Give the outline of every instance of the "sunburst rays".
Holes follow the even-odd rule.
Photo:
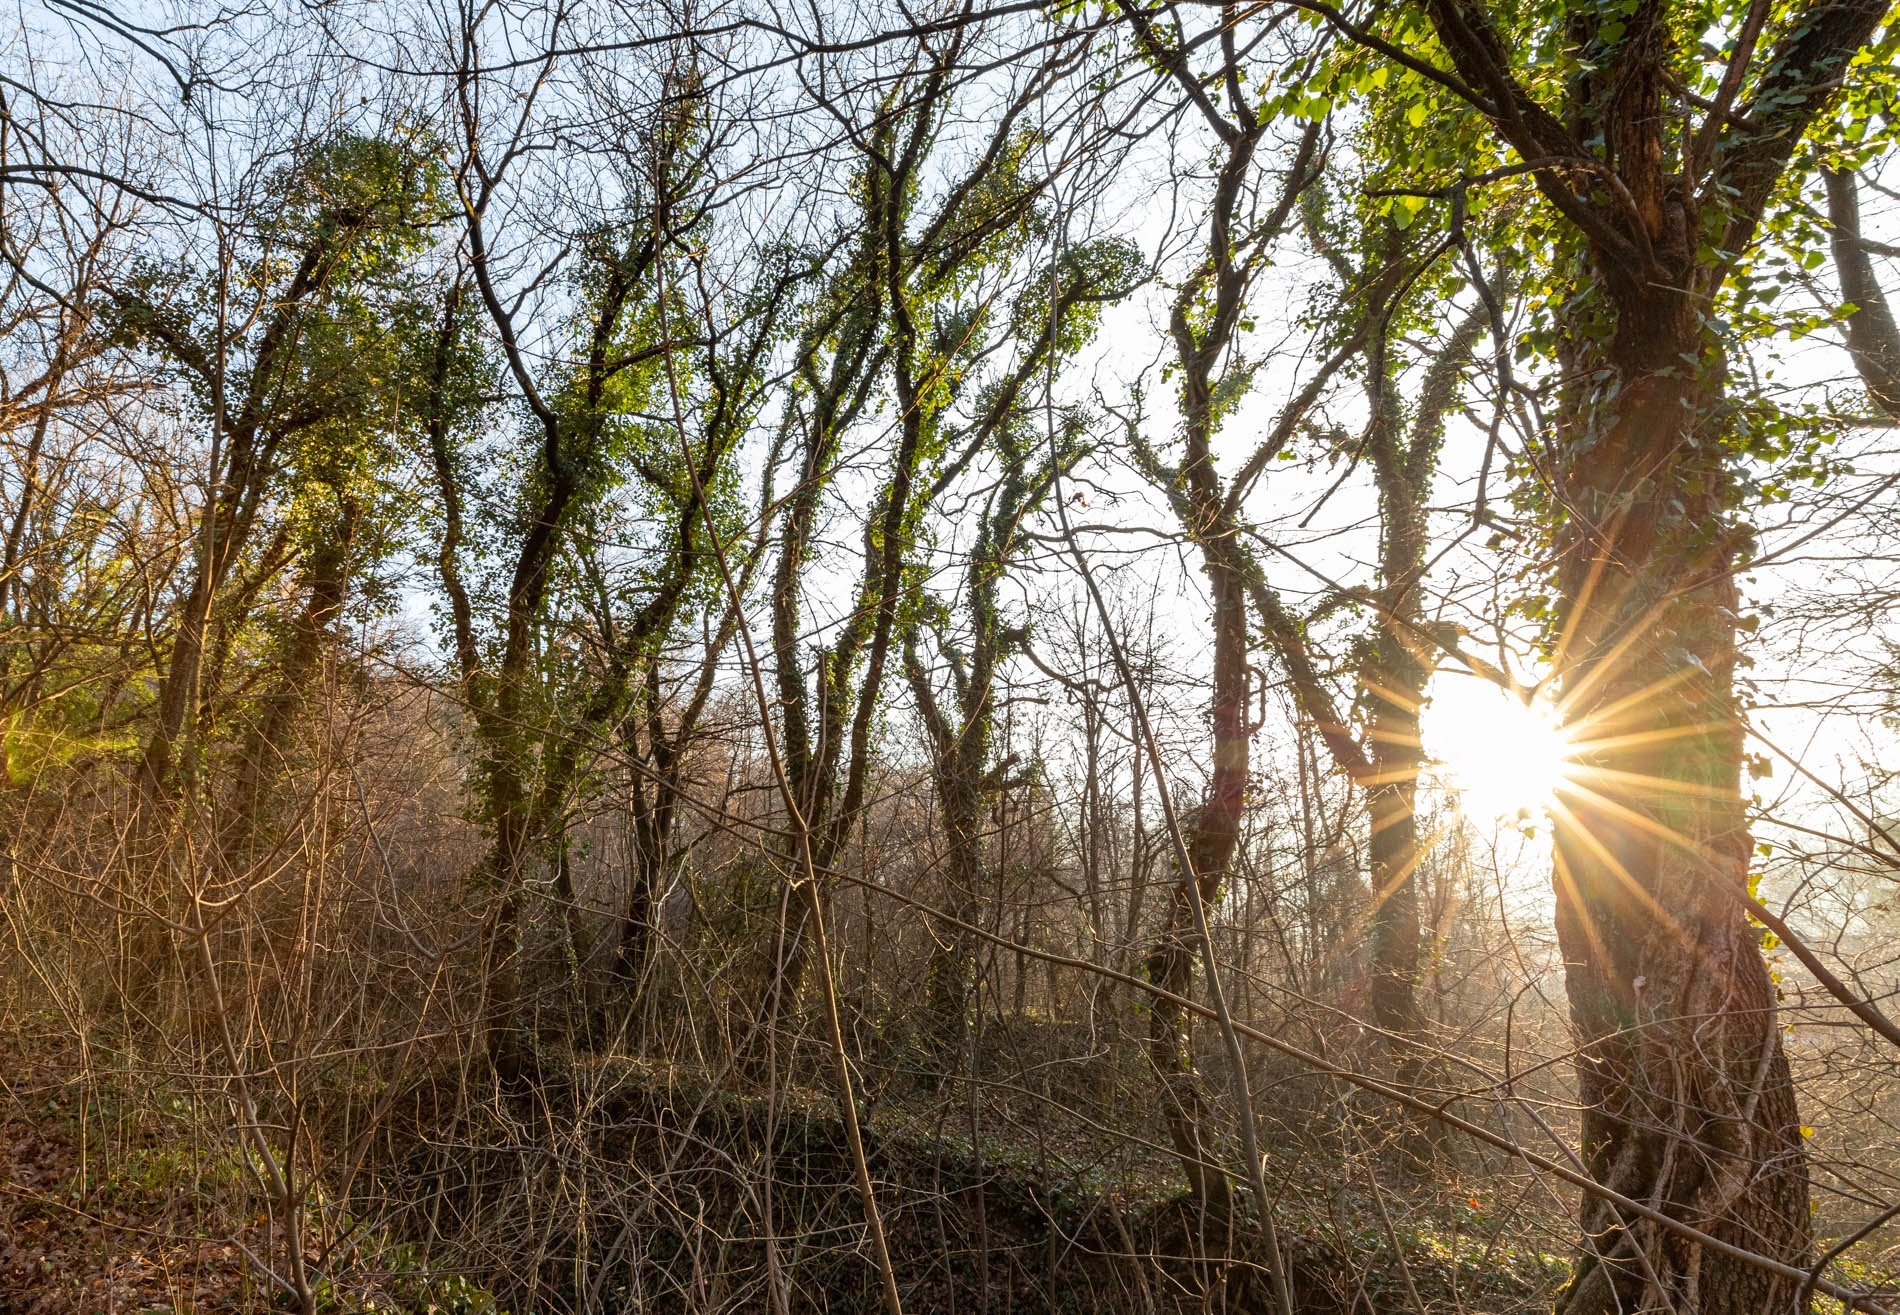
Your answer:
[[[1698,672],[1672,671],[1580,714],[1576,707],[1602,688],[1599,681],[1582,682],[1559,701],[1544,700],[1539,689],[1524,687],[1506,691],[1480,678],[1456,674],[1438,683],[1426,712],[1426,746],[1450,774],[1450,783],[1468,796],[1467,811],[1482,813],[1501,799],[1511,806],[1492,811],[1546,810],[1567,794],[1629,813],[1628,823],[1639,826],[1632,799],[1666,806],[1671,799],[1734,800],[1736,791],[1730,785],[1631,769],[1631,760],[1684,742],[1736,734],[1734,722],[1706,718],[1658,726],[1657,706]],[[1689,837],[1669,836],[1681,847],[1697,848]],[[1643,815],[1640,826],[1653,830],[1655,820]]]
[[[1630,681],[1633,646],[1623,644],[1570,683],[1564,697],[1551,701],[1529,686],[1506,692],[1474,677],[1453,677],[1459,684],[1441,683],[1433,704],[1454,689],[1453,705],[1427,723],[1427,740],[1466,799],[1466,815],[1534,814],[1547,819],[1559,843],[1554,846],[1552,880],[1561,903],[1569,906],[1599,962],[1607,951],[1594,909],[1609,898],[1674,941],[1682,952],[1699,959],[1704,952],[1643,870],[1632,870],[1631,851],[1645,845],[1718,879],[1734,880],[1733,865],[1704,825],[1679,826],[1681,819],[1707,817],[1710,804],[1740,804],[1736,783],[1710,773],[1668,771],[1698,757],[1712,763],[1722,755],[1696,755],[1693,742],[1738,735],[1737,722],[1708,716],[1705,702],[1685,687],[1709,673],[1691,665],[1637,683]],[[1470,712],[1470,723],[1448,734],[1444,725],[1445,713]]]

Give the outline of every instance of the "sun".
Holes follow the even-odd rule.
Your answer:
[[[1457,792],[1463,812],[1475,818],[1541,818],[1567,775],[1572,749],[1551,705],[1535,698],[1528,704],[1488,680],[1447,670],[1433,678],[1430,701],[1421,714],[1421,737],[1427,757],[1439,765],[1440,780]]]

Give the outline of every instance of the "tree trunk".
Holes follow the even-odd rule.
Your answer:
[[[1724,1240],[1788,1265],[1805,1266],[1812,1246],[1806,1156],[1771,983],[1757,937],[1742,913],[1751,847],[1742,792],[1743,728],[1735,683],[1739,596],[1733,573],[1748,536],[1732,515],[1734,423],[1723,404],[1724,360],[1709,309],[1745,255],[1798,144],[1834,99],[1844,73],[1888,12],[1884,0],[1811,0],[1787,13],[1776,36],[1752,54],[1737,46],[1724,98],[1750,87],[1732,119],[1712,110],[1691,137],[1666,100],[1673,40],[1664,6],[1645,5],[1595,35],[1610,48],[1569,85],[1561,121],[1512,76],[1510,46],[1479,0],[1427,0],[1427,13],[1456,70],[1494,94],[1493,125],[1525,159],[1590,157],[1613,188],[1545,168],[1536,175],[1541,195],[1573,225],[1588,253],[1556,307],[1566,337],[1558,361],[1569,389],[1546,455],[1557,566],[1554,664],[1577,763],[1555,827],[1556,915],[1575,1033],[1584,1162],[1599,1181]],[[1588,1199],[1581,1210],[1586,1236],[1576,1275],[1559,1306],[1565,1315],[1664,1309],[1747,1315],[1793,1307],[1797,1285]]]
[[[981,827],[982,804],[978,781],[959,778],[949,779],[940,767],[939,792],[946,842],[945,869],[951,915],[963,926],[946,927],[941,934],[928,976],[929,1014],[935,1025],[935,1042],[946,1069],[957,1058],[964,1043],[975,982],[976,945],[974,936],[964,928],[975,925],[980,915],[983,877]]]
[[[525,736],[509,729],[516,723],[496,717],[487,728],[483,775],[493,816],[493,839],[488,861],[488,884],[496,902],[484,934],[484,974],[481,1025],[484,1049],[497,1076],[505,1086],[515,1087],[532,1078],[535,1063],[534,1037],[520,1016],[522,989],[522,920],[524,897],[521,879],[529,848],[528,797],[521,758],[526,753]],[[520,699],[508,699],[506,684],[500,701],[506,715],[519,709]]]
[[[1876,275],[1862,231],[1856,174],[1849,171],[1827,170],[1823,173],[1836,271],[1843,299],[1855,307],[1844,323],[1849,353],[1876,409],[1888,416],[1900,416],[1900,330]]]
[[[322,689],[325,648],[349,599],[354,545],[361,509],[353,502],[346,502],[322,543],[312,549],[305,572],[305,604],[296,617],[282,654],[274,683],[246,739],[232,793],[233,809],[224,844],[227,854],[240,859],[267,823],[268,788],[291,753],[299,715]]]
[[[1398,1083],[1409,1087],[1419,1077],[1421,1053],[1417,1043],[1425,1023],[1417,1002],[1421,940],[1415,873],[1419,858],[1415,804],[1417,776],[1422,755],[1419,745],[1419,708],[1424,693],[1415,666],[1380,665],[1384,680],[1375,694],[1369,730],[1374,782],[1367,794],[1370,822],[1369,851],[1373,901],[1367,921],[1371,948],[1370,1004],[1375,1023],[1386,1033]],[[1387,634],[1379,646],[1397,645]]]
[[[666,732],[660,686],[660,668],[657,660],[648,666],[644,694],[647,729],[646,767],[631,782],[633,796],[634,852],[613,969],[630,1010],[638,1012],[657,938],[659,901],[666,895],[680,863],[673,844],[675,815],[681,794],[687,746],[704,701],[703,695],[692,700],[682,711],[674,733]],[[709,652],[702,674],[702,691],[710,686],[708,674],[723,641]],[[642,781],[642,775],[651,776],[650,786]]]
[[[636,777],[633,781],[633,856],[629,865],[628,886],[612,971],[626,1000],[635,1008],[644,990],[644,981],[655,937],[656,906],[670,875],[670,827],[662,818],[663,810],[670,810],[670,783],[663,779],[653,784],[653,798],[649,802],[644,784]]]
[[[1756,933],[1742,913],[1751,849],[1742,796],[1743,730],[1734,684],[1738,592],[1732,572],[1743,537],[1726,515],[1719,351],[1701,336],[1691,298],[1646,292],[1620,300],[1618,329],[1603,353],[1580,352],[1598,383],[1569,418],[1561,493],[1575,511],[1561,532],[1559,667],[1566,720],[1579,745],[1577,778],[1559,807],[1555,854],[1557,927],[1580,1054],[1577,1066],[1584,1161],[1598,1180],[1719,1238],[1790,1265],[1806,1265],[1811,1236],[1806,1158],[1773,988]],[[1789,1309],[1797,1285],[1590,1200],[1584,1204],[1585,1254],[1559,1308],[1567,1315],[1657,1308],[1737,1315]]]
[[[200,568],[181,610],[179,625],[161,677],[153,730],[142,755],[140,779],[144,798],[152,803],[171,789],[179,769],[179,741],[187,726],[193,722],[213,588],[209,571]]]
[[[1368,338],[1368,392],[1373,410],[1367,441],[1378,484],[1381,531],[1379,582],[1380,620],[1369,669],[1360,673],[1358,685],[1370,707],[1366,754],[1373,906],[1369,921],[1372,956],[1370,1000],[1374,1020],[1386,1034],[1397,1081],[1408,1088],[1418,1082],[1423,1066],[1425,1018],[1417,999],[1422,941],[1415,873],[1422,857],[1416,812],[1417,780],[1424,758],[1420,735],[1420,718],[1434,657],[1425,646],[1422,590],[1430,538],[1426,511],[1447,416],[1460,400],[1462,373],[1490,319],[1480,304],[1465,315],[1439,349],[1426,372],[1408,433],[1401,436],[1389,348],[1390,318],[1384,318]],[[1358,763],[1343,757],[1339,763],[1350,773]],[[1401,261],[1391,257],[1387,270],[1402,269]],[[1430,1138],[1432,1126],[1418,1129]]]
[[[1191,880],[1198,881],[1201,903],[1212,909],[1237,847],[1248,777],[1250,748],[1247,595],[1243,573],[1211,544],[1203,555],[1213,603],[1212,768],[1207,797],[1194,819],[1187,849],[1193,873],[1178,873],[1170,889],[1168,926],[1149,951],[1146,968],[1149,980],[1167,992],[1184,997],[1191,993],[1196,945]],[[1151,1005],[1149,1039],[1150,1062],[1162,1084],[1170,1138],[1196,1200],[1211,1210],[1224,1211],[1230,1203],[1230,1188],[1207,1130],[1205,1103],[1196,1074],[1191,1030],[1186,1012],[1175,1002],[1156,996]]]

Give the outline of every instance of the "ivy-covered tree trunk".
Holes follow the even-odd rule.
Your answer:
[[[643,699],[647,736],[644,770],[630,774],[633,844],[620,932],[612,970],[631,1000],[636,1000],[642,990],[655,939],[657,903],[669,887],[677,860],[672,849],[673,819],[680,793],[682,745],[666,734],[659,665],[656,661],[648,666]],[[691,730],[682,723],[681,739]]]
[[[1041,190],[1014,177],[1010,142],[1046,85],[1034,76],[999,109],[986,148],[964,171],[952,173],[934,211],[919,206],[920,182],[936,164],[937,133],[953,101],[962,30],[944,49],[933,51],[909,92],[904,113],[888,115],[866,139],[859,175],[863,247],[840,281],[835,316],[801,345],[801,372],[809,391],[805,470],[790,510],[773,593],[773,633],[787,773],[816,873],[829,874],[864,815],[875,724],[894,650],[902,647],[907,578],[923,518],[944,484],[929,477],[943,450],[945,413],[970,374],[987,311],[946,330],[961,277],[1023,242]],[[804,565],[841,439],[882,382],[887,383],[897,435],[883,485],[864,514],[856,604],[831,644],[818,652],[810,691],[798,656],[799,568]],[[812,950],[805,913],[789,885],[781,897],[779,931],[758,1018],[770,1030],[799,992]],[[820,346],[829,342],[830,368],[822,377],[817,367]]]
[[[1164,469],[1152,454],[1141,458],[1168,493],[1185,536],[1197,548],[1207,585],[1212,639],[1207,792],[1182,842],[1188,870],[1178,864],[1168,891],[1168,921],[1146,951],[1147,979],[1173,997],[1191,998],[1197,950],[1206,952],[1211,971],[1215,947],[1198,944],[1196,906],[1213,909],[1237,848],[1247,789],[1251,741],[1248,588],[1251,575],[1230,496],[1243,496],[1245,478],[1228,487],[1217,468],[1213,448],[1222,417],[1218,394],[1247,380],[1231,368],[1248,290],[1305,177],[1314,149],[1310,135],[1303,143],[1277,205],[1257,222],[1247,210],[1257,199],[1256,158],[1266,137],[1266,120],[1246,98],[1241,60],[1230,40],[1217,66],[1231,118],[1203,93],[1185,54],[1140,6],[1123,3],[1120,11],[1147,57],[1168,71],[1220,144],[1202,257],[1176,290],[1168,328],[1180,377],[1177,405],[1183,452],[1178,469]],[[1196,1069],[1191,1018],[1177,1001],[1157,995],[1149,1012],[1148,1058],[1161,1090],[1171,1143],[1194,1198],[1205,1211],[1224,1215],[1231,1207],[1231,1191],[1208,1125],[1206,1102]]]
[[[983,898],[982,826],[983,802],[979,783],[967,775],[939,770],[937,791],[941,807],[945,849],[945,878],[951,915],[961,925],[946,927],[939,935],[928,977],[928,1013],[936,1033],[932,1039],[942,1060],[958,1054],[965,1039],[971,1002],[976,989],[976,939],[965,927],[978,922]]]
[[[1427,673],[1387,626],[1377,643],[1377,669],[1366,687],[1371,705],[1367,736],[1372,767],[1367,793],[1372,901],[1366,924],[1371,948],[1370,1005],[1374,1021],[1387,1035],[1397,1081],[1407,1087],[1416,1081],[1421,1070],[1419,1042],[1425,1020],[1417,1002],[1422,942],[1415,875],[1420,855],[1416,810],[1417,778],[1423,758],[1419,735],[1419,716]]]
[[[1690,297],[1649,295],[1620,305],[1618,327],[1602,358],[1587,361],[1599,383],[1568,420],[1564,488],[1575,510],[1560,542],[1560,664],[1565,712],[1584,750],[1578,780],[1560,808],[1556,850],[1557,925],[1577,1039],[1583,1158],[1596,1179],[1717,1237],[1787,1264],[1805,1265],[1811,1236],[1806,1158],[1772,985],[1756,933],[1742,911],[1751,847],[1742,797],[1743,729],[1734,678],[1739,601],[1734,572],[1742,538],[1727,519],[1720,350],[1703,339]],[[1736,1315],[1789,1308],[1794,1284],[1591,1199],[1583,1204],[1586,1252],[1561,1308],[1568,1315],[1666,1307]]]
[[[349,602],[355,562],[352,552],[362,513],[361,505],[346,499],[329,527],[329,535],[310,550],[303,575],[305,603],[292,620],[279,657],[277,673],[247,735],[238,765],[224,841],[227,853],[237,857],[259,837],[260,829],[269,826],[272,801],[268,787],[294,753],[299,719],[325,690],[326,647],[333,647],[335,629]]]
[[[272,394],[285,356],[295,353],[299,338],[362,222],[328,215],[304,250],[244,365],[249,379],[241,394],[226,401],[225,389],[240,367],[230,358],[241,344],[215,340],[207,345],[193,327],[134,293],[119,295],[115,307],[124,327],[190,368],[209,394],[218,441],[212,445],[213,470],[197,532],[191,580],[159,686],[154,727],[142,755],[140,785],[148,803],[173,792],[195,769],[186,741],[203,704],[207,642],[218,597],[256,528],[284,431],[270,423],[273,410],[295,402]]]
[[[1427,0],[1426,14],[1457,75],[1451,85],[1533,169],[1540,196],[1564,228],[1550,273],[1566,395],[1543,456],[1556,554],[1553,660],[1579,764],[1558,811],[1555,875],[1557,923],[1577,1044],[1583,1159],[1598,1182],[1717,1238],[1784,1265],[1806,1267],[1811,1243],[1807,1165],[1771,978],[1743,904],[1752,849],[1743,796],[1743,720],[1735,679],[1740,602],[1735,572],[1747,542],[1732,481],[1739,450],[1752,444],[1726,402],[1722,298],[1749,251],[1803,139],[1824,116],[1888,9],[1885,0],[1811,0],[1784,8],[1752,4],[1693,19],[1656,0],[1631,5],[1614,19],[1567,13],[1562,41],[1582,52],[1553,112],[1516,60],[1536,43],[1477,0]],[[1796,1283],[1586,1195],[1578,1270],[1559,1307],[1567,1315],[1670,1309],[1725,1315],[1785,1310],[1796,1304]],[[1710,30],[1733,34],[1713,74],[1688,67],[1706,49],[1680,38]],[[1704,75],[1720,79],[1697,124],[1681,86]]]
[[[1367,927],[1371,947],[1370,1004],[1374,1020],[1386,1034],[1398,1083],[1411,1087],[1421,1072],[1423,1017],[1417,1002],[1421,941],[1415,873],[1420,858],[1416,806],[1418,775],[1423,759],[1419,720],[1430,672],[1418,653],[1419,588],[1426,563],[1427,532],[1423,495],[1429,483],[1438,422],[1410,446],[1401,442],[1390,350],[1391,319],[1400,307],[1380,302],[1375,312],[1381,322],[1369,336],[1366,364],[1371,415],[1366,438],[1379,489],[1381,536],[1377,632],[1372,641],[1369,668],[1360,673],[1358,685],[1368,707],[1366,740],[1370,771],[1364,775],[1369,821],[1368,851],[1372,898]]]
[[[1426,1019],[1417,999],[1423,943],[1416,875],[1423,854],[1417,814],[1418,777],[1425,759],[1419,724],[1435,659],[1427,629],[1423,595],[1430,539],[1427,510],[1447,417],[1460,402],[1462,375],[1489,320],[1481,305],[1463,315],[1429,361],[1408,426],[1402,429],[1391,359],[1392,319],[1402,307],[1380,305],[1381,324],[1369,335],[1367,358],[1368,394],[1373,413],[1366,435],[1378,490],[1381,532],[1378,592],[1379,624],[1367,667],[1356,682],[1368,706],[1366,782],[1373,900],[1369,929],[1372,950],[1370,1000],[1374,1021],[1386,1032],[1399,1084],[1414,1086],[1424,1069]],[[1350,758],[1339,761],[1350,774],[1355,766]],[[1395,259],[1388,270],[1405,268]]]

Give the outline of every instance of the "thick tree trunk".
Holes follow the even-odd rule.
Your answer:
[[[665,727],[657,661],[649,666],[646,681],[647,759],[650,788],[636,775],[633,781],[634,852],[613,971],[631,1009],[637,1010],[643,996],[659,933],[659,902],[666,896],[682,862],[674,846],[675,817],[682,792],[687,748],[711,683],[710,674],[726,637],[722,626],[721,642],[711,649],[702,672],[700,692],[681,712],[676,730],[669,734]]]
[[[523,992],[522,936],[525,899],[523,876],[536,836],[536,799],[531,785],[538,759],[533,742],[529,684],[535,659],[534,640],[564,517],[575,491],[571,472],[557,468],[548,494],[520,549],[508,597],[505,646],[495,679],[493,711],[475,710],[482,745],[481,770],[493,833],[488,877],[496,902],[483,944],[486,976],[482,1027],[486,1051],[502,1083],[512,1085],[531,1079],[536,1066],[535,1037],[520,1014]]]
[[[159,685],[154,729],[143,752],[140,775],[142,792],[150,804],[195,780],[196,761],[189,740],[206,698],[207,656],[215,607],[236,562],[248,543],[262,491],[256,479],[261,463],[253,454],[256,435],[243,435],[232,441],[231,473],[225,484],[213,489],[204,509],[191,585],[181,609],[177,630]]]
[[[325,541],[312,550],[306,571],[305,604],[295,619],[280,660],[274,684],[246,737],[232,794],[233,808],[224,843],[226,854],[239,858],[268,824],[269,785],[292,754],[299,716],[321,690],[326,646],[334,637],[334,629],[350,597],[352,554],[361,509],[352,504],[344,506]]]
[[[524,893],[521,881],[529,847],[528,797],[519,756],[527,751],[519,734],[495,734],[492,727],[485,772],[489,806],[493,812],[493,840],[488,862],[488,883],[496,901],[483,938],[484,975],[481,1025],[484,1049],[500,1082],[513,1087],[531,1079],[535,1068],[534,1038],[520,1014],[523,987],[522,936]],[[502,699],[503,708],[512,711],[520,700]]]
[[[634,847],[613,967],[614,975],[628,1001],[637,1005],[651,958],[655,932],[657,902],[670,880],[670,840],[671,782],[664,779],[653,784],[653,797],[649,802],[644,785],[636,778],[634,782]]]
[[[1415,871],[1420,857],[1415,808],[1417,776],[1422,755],[1418,735],[1422,682],[1413,672],[1385,665],[1380,672],[1388,679],[1374,696],[1370,730],[1374,780],[1367,793],[1370,822],[1369,851],[1373,900],[1367,923],[1371,948],[1370,1003],[1374,1021],[1387,1036],[1398,1083],[1408,1087],[1419,1078],[1422,1052],[1418,1044],[1424,1021],[1415,993],[1420,973],[1421,937]]]
[[[149,803],[171,790],[179,770],[179,741],[192,718],[196,703],[214,585],[208,570],[200,569],[182,607],[179,624],[160,683],[153,731],[143,751],[140,776],[142,791]]]
[[[1555,666],[1579,764],[1556,822],[1556,914],[1577,1041],[1584,1160],[1600,1181],[1715,1236],[1788,1265],[1805,1266],[1812,1245],[1806,1158],[1768,970],[1742,905],[1751,848],[1742,793],[1743,728],[1734,680],[1739,596],[1733,574],[1746,537],[1731,515],[1731,420],[1722,404],[1723,360],[1709,308],[1747,252],[1795,150],[1889,10],[1883,0],[1811,0],[1769,21],[1778,34],[1755,51],[1739,44],[1718,106],[1690,136],[1672,108],[1673,38],[1665,6],[1637,5],[1626,22],[1595,31],[1607,50],[1568,84],[1562,120],[1515,79],[1511,48],[1480,0],[1426,0],[1431,23],[1458,73],[1492,94],[1495,129],[1526,159],[1590,160],[1593,182],[1554,168],[1537,172],[1538,189],[1583,240],[1589,257],[1558,304],[1570,396],[1547,456],[1558,568]],[[1725,1315],[1788,1310],[1798,1285],[1589,1200],[1582,1209],[1586,1235],[1576,1276],[1559,1306],[1568,1315],[1666,1309]]]
[[[1751,849],[1742,796],[1743,731],[1734,682],[1738,591],[1732,574],[1741,537],[1727,516],[1718,355],[1699,335],[1690,299],[1657,296],[1622,299],[1618,333],[1596,366],[1598,386],[1570,419],[1562,493],[1574,511],[1561,536],[1559,662],[1566,720],[1580,744],[1578,777],[1559,810],[1555,856],[1557,926],[1580,1053],[1577,1068],[1585,1163],[1600,1182],[1726,1241],[1791,1265],[1806,1265],[1811,1237],[1806,1159],[1773,988],[1756,933],[1742,913]],[[1748,1315],[1791,1308],[1796,1285],[1743,1262],[1704,1249],[1593,1198],[1583,1205],[1584,1257],[1559,1309],[1569,1315],[1657,1309]],[[1699,380],[1684,359],[1702,361]]]
[[[1403,1087],[1417,1084],[1423,1067],[1425,1018],[1416,998],[1422,963],[1416,870],[1423,856],[1416,813],[1417,779],[1424,759],[1419,722],[1434,659],[1425,646],[1421,593],[1430,539],[1426,511],[1447,416],[1460,401],[1462,372],[1489,320],[1481,305],[1468,312],[1440,348],[1425,375],[1408,434],[1401,436],[1389,351],[1390,319],[1382,321],[1368,342],[1368,392],[1374,413],[1368,432],[1368,446],[1377,477],[1382,537],[1380,559],[1380,625],[1369,670],[1360,672],[1359,687],[1370,706],[1367,745],[1370,771],[1361,776],[1367,787],[1371,832],[1369,841],[1373,894],[1369,931],[1372,946],[1371,1007],[1375,1022],[1386,1033],[1396,1078]],[[1434,1125],[1419,1130],[1428,1138],[1437,1134]],[[1392,258],[1387,269],[1400,271],[1403,263]],[[1351,772],[1355,761],[1341,757],[1341,765]]]

